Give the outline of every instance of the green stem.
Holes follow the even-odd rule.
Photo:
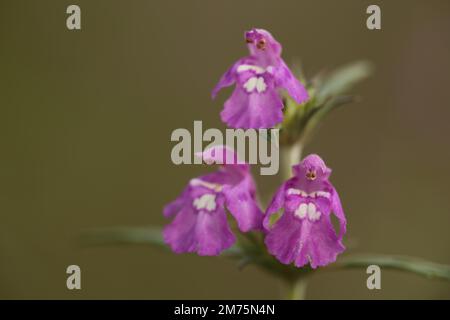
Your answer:
[[[287,297],[285,297],[289,300],[304,300],[306,296],[307,282],[307,281],[304,277],[300,277],[287,284],[288,288]]]
[[[297,142],[292,145],[281,147],[281,166],[282,180],[286,180],[290,178],[292,174],[291,169],[292,166],[299,163],[301,159],[303,148],[302,144],[299,143],[301,142]]]
[[[284,146],[281,150],[281,173],[283,181],[284,181],[292,177],[292,166],[299,163],[301,159],[303,148],[302,144],[298,141],[293,144],[288,146]],[[287,299],[292,300],[304,300],[305,298],[307,285],[305,277],[298,277],[294,279],[288,281],[288,286]]]

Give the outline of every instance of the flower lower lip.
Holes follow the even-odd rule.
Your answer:
[[[249,93],[255,92],[259,93],[263,93],[266,90],[267,86],[263,77],[252,77],[246,81],[243,86],[244,89]]]
[[[294,215],[301,219],[304,219],[307,215],[310,221],[315,221],[319,219],[321,215],[321,212],[319,211],[314,203],[310,202],[310,203],[301,203],[295,212]]]
[[[200,197],[193,200],[193,206],[198,210],[214,211],[216,208],[216,195],[214,194],[205,194]]]

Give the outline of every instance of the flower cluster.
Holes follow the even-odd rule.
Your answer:
[[[331,171],[318,155],[309,155],[293,167],[293,177],[284,182],[274,196],[265,213],[261,210],[257,200],[255,183],[251,174],[249,165],[238,160],[235,151],[223,146],[216,146],[198,155],[205,163],[219,165],[219,170],[191,180],[178,198],[164,207],[164,216],[174,219],[163,231],[164,240],[175,253],[195,252],[200,255],[217,255],[234,244],[236,240],[227,220],[227,210],[236,221],[238,229],[242,232],[262,232],[267,250],[282,263],[302,267],[309,263],[312,268],[326,265],[334,261],[339,253],[345,250],[341,240],[346,231],[346,220],[337,192],[329,180]],[[221,118],[230,128],[271,128],[283,120],[283,101],[279,91],[283,88],[296,103],[305,103],[309,98],[308,93],[300,81],[296,79],[281,57],[281,46],[268,31],[260,29],[253,29],[244,34],[251,55],[238,60],[222,77],[212,93],[213,97],[223,88],[235,84],[235,88],[231,96],[225,103]],[[336,232],[331,222],[332,213],[339,219],[339,233]]]

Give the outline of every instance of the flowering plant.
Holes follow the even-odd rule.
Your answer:
[[[221,116],[224,123],[233,128],[280,128],[280,139],[283,181],[266,209],[258,201],[257,187],[248,164],[238,161],[236,153],[226,146],[217,146],[198,154],[206,163],[219,165],[218,170],[190,180],[179,196],[163,208],[164,217],[172,219],[163,230],[155,227],[143,228],[120,228],[93,230],[84,234],[84,240],[88,245],[123,244],[149,244],[178,253],[193,253],[211,256],[219,255],[237,260],[240,268],[252,264],[283,280],[289,289],[287,297],[295,299],[304,298],[307,277],[314,273],[347,268],[366,268],[370,265],[411,272],[424,276],[450,280],[450,267],[409,257],[378,255],[341,255],[345,250],[343,240],[347,230],[347,220],[338,193],[330,181],[331,170],[320,156],[312,154],[301,159],[301,155],[323,118],[337,107],[355,101],[355,96],[345,94],[351,87],[371,74],[372,66],[366,62],[357,62],[343,67],[328,75],[323,74],[308,81],[298,75],[294,75],[281,57],[281,46],[268,31],[254,28],[244,34],[250,54],[236,62],[221,78],[211,94],[214,98],[222,88],[236,84],[231,97],[226,100]],[[237,225],[237,232],[233,232],[227,218],[227,210]],[[333,228],[332,216],[338,219],[338,228]]]

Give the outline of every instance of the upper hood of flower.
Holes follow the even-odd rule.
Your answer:
[[[279,58],[281,54],[282,48],[281,44],[266,30],[254,28],[249,31],[245,31],[245,39],[249,50],[251,55],[256,57],[260,60],[267,61],[271,61],[276,58]]]
[[[219,146],[214,146],[207,149],[202,152],[199,152],[195,154],[197,157],[202,158],[205,163],[209,165],[215,164],[220,165],[226,167],[233,167],[234,169],[247,170],[249,169],[249,165],[243,160],[239,156],[233,149],[227,146],[223,145],[217,145]]]
[[[302,180],[306,180],[310,182],[318,182],[323,181],[328,179],[331,173],[331,169],[327,167],[325,163],[320,156],[315,154],[311,154],[306,157],[298,164],[292,167],[293,173],[298,179]]]

